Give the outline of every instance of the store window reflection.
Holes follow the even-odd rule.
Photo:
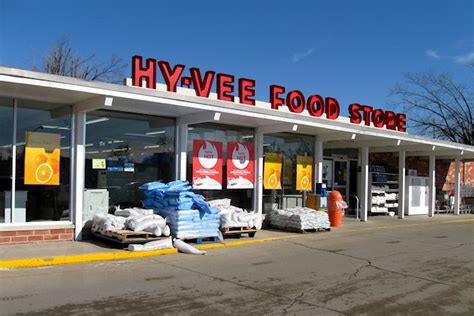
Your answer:
[[[264,155],[268,153],[273,153],[282,154],[281,190],[263,190],[263,211],[268,213],[271,209],[287,207],[302,206],[302,192],[296,190],[296,169],[298,156],[314,156],[314,137],[289,133],[277,133],[264,135]]]
[[[17,111],[16,174],[15,207],[14,222],[49,221],[70,220],[69,208],[70,190],[70,140],[71,116],[69,107],[39,102],[23,100],[18,100]]]
[[[235,126],[205,123],[193,125],[188,128],[187,159],[187,180],[192,182],[192,172],[193,168],[192,164],[193,144],[193,139],[222,142],[223,159],[222,178],[222,190],[194,190],[203,195],[209,200],[225,198],[231,199],[232,205],[249,210],[253,209],[253,189],[227,189],[227,148],[228,142],[237,142],[247,144],[253,144],[253,129],[243,128]]]
[[[128,113],[123,113],[108,111],[95,111],[87,114],[86,125],[86,135],[85,188],[108,197],[107,207],[111,208],[115,206],[125,207],[134,206],[142,206],[143,192],[138,187],[145,183],[158,180],[167,182],[174,180],[175,171],[174,152],[175,134],[174,119]]]
[[[13,119],[13,99],[0,98],[0,120],[1,124],[0,143],[0,223],[11,222],[11,214],[9,210],[11,195],[12,160]]]

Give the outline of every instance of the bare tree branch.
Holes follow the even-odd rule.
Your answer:
[[[409,73],[405,75],[405,81],[404,85],[396,84],[392,90],[392,95],[397,96],[399,100],[398,104],[402,106],[409,115],[409,124],[418,132],[422,134],[430,134],[434,137],[445,139],[455,142],[474,145],[474,124],[473,117],[474,95],[471,87],[467,87],[455,82],[448,74],[438,74],[429,73],[411,74]]]
[[[53,74],[78,78],[93,81],[101,81],[115,83],[121,82],[124,77],[123,72],[127,65],[117,56],[113,55],[108,62],[97,62],[95,53],[84,58],[79,56],[70,46],[69,41],[66,37],[62,37],[45,54],[39,56],[39,63],[33,63],[32,69],[36,71],[40,71]]]

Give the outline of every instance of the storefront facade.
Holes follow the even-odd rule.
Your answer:
[[[400,188],[399,219],[405,215],[405,162],[408,156],[428,156],[430,187],[434,188],[436,159],[453,159],[455,163],[455,214],[459,214],[460,196],[460,161],[474,159],[474,147],[410,135],[404,132],[404,117],[394,113],[373,115],[368,127],[363,122],[364,106],[351,104],[351,118],[339,117],[337,100],[314,95],[306,98],[296,90],[285,93],[284,87],[273,85],[270,89],[270,102],[255,101],[255,81],[245,78],[234,81],[233,76],[222,74],[215,76],[216,93],[210,92],[213,85],[207,85],[208,71],[204,77],[195,69],[188,78],[182,75],[185,70],[154,61],[156,68],[151,73],[149,61],[133,59],[134,72],[124,85],[91,82],[10,68],[0,68],[0,116],[1,122],[0,149],[0,244],[57,240],[83,239],[84,227],[96,212],[107,212],[110,207],[139,205],[144,199],[139,186],[150,181],[186,180],[196,183],[196,163],[193,159],[197,143],[218,148],[221,167],[217,187],[195,185],[195,190],[209,199],[230,198],[236,205],[262,214],[270,209],[303,205],[305,193],[314,192],[317,183],[325,182],[330,189],[338,190],[356,208],[360,199],[360,217],[365,221],[370,210],[370,186],[369,153],[397,153],[399,163],[394,167]],[[250,152],[251,165],[245,164],[246,174],[230,165],[236,149]],[[277,187],[272,188],[271,177],[277,176],[268,171],[269,157],[273,157],[279,170]],[[302,190],[297,168],[303,168],[310,182]],[[436,190],[430,190],[430,217],[434,214]],[[158,68],[162,71],[163,81],[156,76]]]

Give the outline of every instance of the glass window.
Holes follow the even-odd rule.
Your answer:
[[[17,129],[16,180],[16,197],[15,222],[47,221],[70,220],[69,208],[70,192],[70,138],[71,116],[69,107],[55,104],[24,100],[18,100],[17,109]]]
[[[0,143],[0,223],[11,222],[11,217],[10,212],[6,213],[6,204],[10,205],[11,191],[12,163],[12,151],[13,129],[13,99],[0,98],[0,120],[1,124]]]
[[[145,183],[158,180],[166,182],[174,180],[175,176],[175,119],[144,115],[100,110],[88,113],[86,123],[86,134],[85,189],[100,189],[109,193],[108,207],[119,206],[123,207],[134,206],[142,206],[143,192],[138,187]]]
[[[289,133],[277,133],[273,134],[264,135],[264,155],[267,153],[279,153],[283,154],[281,182],[282,186],[282,190],[263,190],[264,211],[268,212],[272,208],[276,206],[280,207],[287,207],[302,206],[302,193],[296,190],[296,170],[297,156],[314,156],[314,137]],[[313,180],[314,178],[314,170],[313,172]],[[314,166],[314,157],[313,164]]]
[[[226,189],[227,179],[226,175],[227,173],[227,142],[236,142],[253,144],[253,137],[254,133],[253,129],[244,128],[233,126],[209,123],[192,125],[188,127],[187,161],[187,180],[192,182],[192,160],[193,140],[196,139],[221,142],[223,143],[223,177],[222,190],[194,190],[203,195],[210,200],[224,198],[230,198],[232,205],[250,210],[253,209],[253,189]]]

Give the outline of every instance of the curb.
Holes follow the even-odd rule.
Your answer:
[[[173,248],[169,249],[155,250],[143,252],[133,252],[123,251],[100,253],[94,253],[75,255],[70,255],[50,257],[42,257],[18,259],[0,261],[0,269],[11,269],[34,268],[48,266],[82,263],[88,262],[105,261],[139,258],[175,254],[179,253],[177,249]],[[241,246],[268,242],[301,237],[309,235],[305,234],[298,234],[296,235],[289,235],[248,240],[223,243],[208,244],[195,246],[197,249],[204,250]],[[474,222],[474,219],[447,220],[434,223],[424,223],[408,224],[385,226],[371,227],[356,229],[347,229],[348,232],[386,229],[390,228],[413,227],[423,225],[437,225]]]

